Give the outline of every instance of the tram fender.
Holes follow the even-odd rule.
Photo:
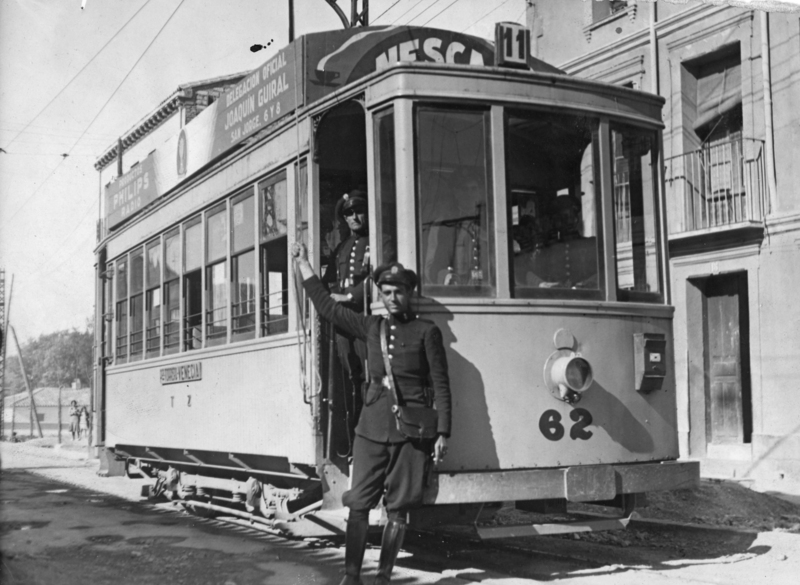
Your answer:
[[[571,502],[586,502],[613,499],[616,495],[616,476],[614,468],[610,465],[592,465],[590,466],[579,466],[567,468],[564,474],[564,492],[567,500]]]

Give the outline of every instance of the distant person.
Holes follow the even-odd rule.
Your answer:
[[[85,406],[81,408],[80,425],[80,438],[86,437],[88,438],[89,429],[90,425],[90,414],[87,408]]]
[[[76,400],[72,400],[70,404],[69,413],[70,421],[69,430],[72,435],[73,441],[80,437],[80,410],[78,407]]]

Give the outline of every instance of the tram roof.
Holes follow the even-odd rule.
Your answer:
[[[400,63],[424,63],[459,66],[463,70],[473,67],[486,71],[494,66],[494,44],[484,39],[448,30],[406,26],[374,26],[306,34],[279,50],[261,66],[243,75],[237,74],[223,79],[225,88],[221,96],[154,152],[107,186],[105,191],[107,228],[111,229],[143,210],[146,206],[249,139],[268,130],[290,114],[321,100],[374,73]],[[537,73],[566,75],[563,71],[536,58],[527,57],[528,70]],[[98,159],[96,167],[100,170],[117,155],[113,145]],[[143,128],[144,135],[151,130]]]

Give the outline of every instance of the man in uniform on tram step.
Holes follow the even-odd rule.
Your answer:
[[[333,300],[314,273],[303,244],[293,244],[292,253],[304,282],[303,286],[321,316],[354,337],[366,341],[370,381],[356,431],[351,489],[344,494],[342,503],[350,509],[346,535],[345,575],[342,585],[358,585],[367,538],[369,510],[375,507],[383,496],[388,519],[383,536],[378,574],[374,583],[380,585],[388,583],[405,531],[407,511],[422,505],[426,469],[433,450],[433,460],[438,463],[446,455],[451,426],[451,401],[447,363],[441,332],[434,323],[418,318],[410,309],[410,299],[417,282],[416,274],[397,263],[381,266],[373,274],[389,316],[364,316]],[[381,323],[386,318],[387,352],[399,400],[410,408],[428,405],[431,395],[438,414],[437,439],[433,441],[410,440],[398,431],[392,409],[394,402],[388,384],[381,345]]]
[[[333,300],[358,313],[363,312],[365,295],[363,282],[369,273],[369,239],[366,192],[355,190],[343,195],[336,205],[335,216],[347,224],[350,235],[335,248],[321,281],[330,289]],[[364,343],[347,335],[337,328],[335,334],[337,350],[341,364],[352,384],[353,408],[353,423],[357,419],[361,406],[361,389],[364,381],[363,364],[366,357],[366,348]],[[352,432],[352,426],[347,430]]]

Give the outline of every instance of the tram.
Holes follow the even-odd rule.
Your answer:
[[[414,310],[440,326],[447,351],[453,399],[453,429],[448,457],[431,475],[424,500],[430,507],[512,501],[529,508],[540,502],[615,502],[628,513],[638,493],[697,485],[698,464],[678,461],[675,379],[661,151],[662,98],[626,88],[574,78],[528,55],[525,28],[501,22],[495,44],[468,35],[431,28],[379,26],[311,34],[298,38],[250,74],[139,164],[106,187],[103,234],[97,249],[97,368],[98,442],[108,460],[153,478],[148,494],[167,494],[201,512],[227,511],[301,536],[342,530],[341,495],[348,488],[354,390],[343,381],[327,329],[306,300],[288,253],[294,241],[305,242],[316,270],[322,271],[343,235],[334,210],[341,195],[356,188],[368,193],[371,265],[398,260],[421,275]],[[381,313],[382,305],[373,301],[365,310]]]

